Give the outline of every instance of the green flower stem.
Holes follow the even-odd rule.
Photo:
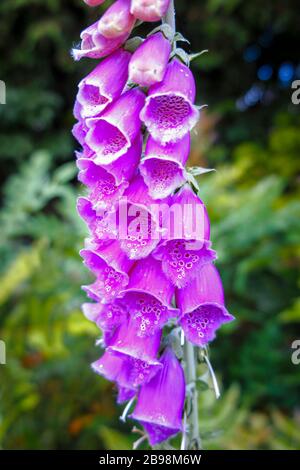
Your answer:
[[[199,429],[198,400],[198,393],[196,383],[197,377],[196,364],[195,351],[195,347],[191,343],[186,340],[185,343],[184,354],[184,358],[186,378],[187,385],[189,386],[190,392],[190,405],[188,410],[187,421],[188,428],[187,435],[187,449],[189,450],[193,449],[198,450],[202,448],[202,446]]]
[[[174,4],[174,0],[170,0],[170,2],[166,15],[164,19],[164,22],[168,24],[172,29],[175,35],[176,29],[175,8]]]

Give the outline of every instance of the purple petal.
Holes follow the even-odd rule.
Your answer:
[[[139,332],[133,319],[132,318],[127,322],[122,324],[117,331],[114,337],[110,342],[108,350],[127,361],[129,367],[124,375],[128,384],[132,387],[136,387],[150,380],[157,372],[161,368],[161,364],[157,359],[157,354],[160,346],[161,332],[160,331],[153,335],[146,338],[142,338],[138,336],[138,331]]]
[[[150,157],[175,161],[179,163],[183,166],[185,165],[188,159],[190,152],[191,142],[191,138],[189,132],[181,139],[175,143],[168,143],[164,145],[156,141],[150,136],[147,141],[145,152],[145,157]]]
[[[135,22],[135,18],[130,12],[130,6],[131,0],[116,0],[106,11],[100,20],[98,24],[98,31],[104,36],[108,38],[118,38],[126,33],[130,33],[133,27]]]
[[[124,364],[126,364],[122,372],[122,382],[128,387],[136,388],[146,383],[154,377],[157,373],[161,367],[160,361],[152,360],[144,360],[128,356],[128,357],[124,356]]]
[[[96,212],[103,209],[111,209],[113,205],[117,202],[122,195],[130,182],[124,181],[119,184],[117,184],[114,176],[99,165],[95,165],[91,159],[78,158],[77,161],[77,165],[80,170],[78,177],[79,181],[88,186],[90,190],[88,197],[92,204]]]
[[[148,95],[143,109],[140,116],[154,139],[162,143],[178,141],[194,127],[199,117],[199,113],[197,109],[193,104],[195,97],[195,82],[191,71],[177,59],[173,59],[171,63],[169,64],[163,81],[150,87]]]
[[[100,359],[96,361],[91,365],[93,370],[98,374],[110,381],[116,382],[118,386],[127,389],[132,389],[136,394],[136,387],[134,386],[130,376],[131,375],[132,367],[131,360],[124,357],[120,357],[116,355],[110,351],[106,351]]]
[[[184,166],[188,158],[190,150],[190,135],[188,134],[182,139],[175,143],[169,143],[165,145],[160,144],[154,140],[151,136],[148,139],[145,151],[145,156],[140,165],[140,171],[149,189],[149,194],[155,199],[164,199],[176,190],[180,186],[186,182],[186,176]]]
[[[82,309],[84,314],[86,318],[95,323],[100,328],[105,331],[114,332],[117,327],[123,323],[127,321],[128,315],[128,310],[126,304],[120,299],[115,299],[114,301],[108,304],[96,303],[86,303],[82,305]]]
[[[151,157],[149,158],[145,157],[140,166],[140,170],[145,182],[149,189],[149,194],[155,199],[161,199],[166,197],[173,193],[174,191],[186,181],[185,170],[181,165],[174,161],[155,158]]]
[[[83,120],[82,119],[82,106],[79,102],[77,98],[76,98],[74,106],[73,113],[74,117],[79,121]]]
[[[148,193],[148,189],[141,175],[137,175],[131,182],[129,186],[125,191],[123,196],[119,203],[117,216],[118,222],[118,234],[121,246],[130,259],[139,259],[147,257],[157,245],[161,236],[160,221],[161,216],[158,210],[154,210],[158,208],[158,201],[154,201]],[[163,211],[168,207],[163,206]]]
[[[110,164],[105,164],[97,165],[94,159],[95,155],[90,156],[84,152],[76,152],[77,160],[77,165],[80,171],[78,177],[81,182],[91,188],[95,189],[97,195],[97,188],[100,188],[100,191],[103,196],[103,204],[98,205],[101,209],[106,208],[110,208],[111,204],[107,204],[110,200],[113,204],[115,202],[115,198],[111,197],[117,193],[119,199],[128,185],[128,184],[134,176],[136,174],[142,151],[142,136],[140,133],[126,153]]]
[[[181,311],[180,323],[188,340],[197,345],[202,347],[215,338],[215,331],[223,324],[231,321],[235,318],[227,312],[224,303],[224,293],[221,280],[218,272],[214,265],[210,264],[206,264],[197,272],[197,276],[193,279],[189,285],[176,291],[176,296],[177,304]]]
[[[126,302],[132,318],[134,319],[139,329],[139,336],[144,336],[151,335],[158,330],[163,327],[169,318],[178,316],[178,310],[172,307],[171,303],[174,292],[174,288],[172,284],[166,277],[162,271],[161,267],[161,263],[151,257],[137,262],[130,273],[130,278],[128,286],[122,293],[124,302]]]
[[[163,368],[155,375],[151,381],[141,387],[138,397],[137,404],[131,417],[141,423],[145,429],[149,437],[150,446],[156,445],[182,430],[182,415],[185,397],[185,383],[184,374],[181,366],[171,349],[167,349],[161,357],[161,361]]]
[[[84,263],[91,271],[97,275],[101,274],[103,266],[103,262],[108,265],[112,267],[116,270],[125,272],[129,271],[133,264],[124,253],[120,248],[119,242],[115,240],[104,246],[97,252],[90,249],[84,249],[79,252],[84,261]]]
[[[141,128],[141,122],[139,116],[140,111],[143,107],[145,96],[139,89],[133,89],[126,92],[116,101],[98,118],[92,118],[87,120],[87,124],[90,128],[86,138],[86,142],[91,149],[95,152],[97,156],[95,160],[96,164],[109,164],[126,153],[130,146],[138,136]]]
[[[163,305],[170,307],[174,292],[174,288],[169,280],[165,276],[162,271],[160,262],[156,260],[151,256],[147,258],[136,262],[130,274],[130,282],[126,290],[126,291],[131,290],[150,294],[157,298]]]
[[[215,339],[216,335],[216,330],[223,324],[234,320],[234,317],[229,314],[224,306],[216,303],[210,303],[206,302],[194,310],[184,315],[180,318],[180,323],[188,340],[198,346],[203,347],[209,342]]]
[[[170,200],[170,207],[173,211],[174,217],[170,217],[168,227],[166,227],[165,240],[182,238],[188,241],[196,240],[201,241],[210,239],[210,223],[207,211],[205,206],[201,199],[195,194],[189,184],[185,184]]]
[[[95,116],[100,114],[107,106],[109,104],[120,96],[128,79],[128,64],[131,56],[130,53],[120,48],[105,59],[86,77],[80,82],[77,98],[79,104],[81,105],[80,116],[84,118]]]
[[[132,390],[124,387],[118,386],[118,393],[117,400],[117,404],[122,404],[130,400],[135,396],[137,392],[136,390]]]
[[[156,360],[160,345],[161,335],[162,334],[161,329],[152,335],[147,337],[143,337],[139,336],[139,330],[131,314],[130,308],[128,308],[130,315],[127,321],[123,322],[120,326],[113,340],[110,345],[109,349],[117,353],[140,359],[144,361]]]
[[[82,158],[92,158],[96,155],[94,153],[86,143],[85,140],[82,145],[82,147],[81,151],[75,151],[75,155],[77,159]]]
[[[182,96],[186,98],[189,103],[194,103],[196,95],[196,87],[195,80],[191,71],[188,66],[184,65],[180,60],[175,58],[168,65],[167,69],[166,74],[163,81],[152,86],[149,91],[149,95],[154,95],[168,93],[178,93]]]
[[[163,327],[170,318],[174,318],[178,315],[178,311],[164,305],[155,297],[153,295],[132,290],[125,294],[124,297],[130,311],[130,314],[136,323],[139,330],[139,335],[142,337],[146,337],[153,334]]]
[[[86,223],[90,231],[92,232],[96,229],[97,223],[101,223],[102,218],[104,217],[97,216],[96,212],[93,208],[91,201],[89,201],[89,199],[85,197],[79,197],[77,200],[77,211],[79,215]]]
[[[97,59],[107,56],[113,52],[121,46],[127,39],[130,33],[128,32],[116,38],[112,39],[107,38],[98,32],[98,26],[98,21],[97,21],[82,32],[80,36],[81,38],[81,43],[79,48],[73,48],[72,53],[74,60],[79,60],[83,57],[87,57]]]
[[[98,253],[86,249],[81,250],[80,254],[83,258],[85,264],[97,277],[96,281],[91,285],[82,287],[87,293],[90,298],[97,301],[109,302],[117,296],[120,291],[126,287],[129,281],[128,272],[134,263],[127,258],[127,257],[121,249],[118,241],[112,241],[109,245],[105,247]]]
[[[97,213],[93,207],[92,203],[88,198],[84,197],[79,197],[77,201],[77,211],[80,217],[84,220],[87,225],[94,242],[101,245],[105,242],[110,241],[116,239],[116,234],[110,220],[110,214],[102,210]]]
[[[137,19],[144,21],[151,22],[159,21],[166,13],[169,5],[170,0],[131,0],[131,11]]]
[[[138,165],[139,164],[142,152],[142,147],[143,143],[142,134],[138,134],[137,138],[135,140],[130,147],[126,153],[111,163],[107,164],[101,164],[102,167],[111,174],[113,175],[118,185],[125,181],[130,181],[136,173]]]
[[[78,122],[73,126],[72,133],[74,137],[79,143],[81,145],[83,145],[85,143],[85,139],[88,131],[88,128],[83,120],[82,120]]]
[[[162,268],[165,274],[172,282],[176,287],[181,288],[189,284],[191,281],[197,274],[204,264],[210,263],[216,259],[216,252],[210,248],[211,244],[208,240],[200,241],[193,240],[189,241],[182,239],[166,241],[159,246],[157,248],[153,254],[155,258],[162,261]]]
[[[104,0],[84,0],[85,3],[89,6],[94,7],[100,5],[106,1]]]
[[[91,364],[93,370],[100,375],[104,376],[108,380],[113,381],[117,381],[119,375],[121,374],[123,366],[123,360],[115,355],[111,351],[106,351],[100,359]]]

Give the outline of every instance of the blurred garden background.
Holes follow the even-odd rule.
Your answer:
[[[190,164],[216,168],[217,172],[200,176],[200,195],[207,205],[213,225],[212,239],[219,254],[218,264],[224,281],[229,310],[238,320],[222,329],[210,350],[211,359],[222,386],[222,398],[216,402],[212,391],[201,384],[200,424],[205,447],[211,449],[300,449],[300,367],[291,363],[291,342],[300,337],[299,256],[300,205],[299,201],[300,107],[291,102],[291,82],[300,78],[299,35],[300,13],[298,0],[252,0],[175,0],[179,30],[190,39],[192,52],[206,49],[210,50],[192,63],[198,84],[198,104],[207,104],[193,138],[193,148]],[[0,365],[0,449],[129,449],[137,436],[131,433],[131,423],[123,424],[119,421],[120,410],[115,406],[113,386],[90,371],[89,364],[101,354],[95,343],[99,331],[81,314],[80,305],[84,298],[79,286],[89,280],[78,254],[86,231],[75,212],[76,195],[83,189],[77,183],[73,154],[76,144],[69,133],[73,124],[72,109],[78,82],[96,63],[87,59],[75,64],[68,52],[79,39],[80,30],[95,20],[101,9],[90,9],[80,0],[0,0],[0,77],[7,85],[7,105],[0,105],[1,208],[0,213],[0,339],[6,342],[7,365]]]

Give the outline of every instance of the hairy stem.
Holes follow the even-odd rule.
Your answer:
[[[164,22],[168,24],[172,29],[175,35],[176,29],[175,11],[174,0],[170,0],[170,3],[165,17],[164,18]]]
[[[188,411],[187,421],[188,427],[188,450],[194,449],[197,450],[201,449],[202,447],[199,429],[198,412],[198,394],[196,384],[196,380],[197,378],[196,371],[195,348],[190,342],[186,341],[185,344],[185,349],[184,356],[186,371],[186,380],[190,390],[190,408]]]

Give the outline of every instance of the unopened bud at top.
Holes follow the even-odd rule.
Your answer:
[[[142,86],[148,87],[163,80],[165,74],[171,51],[171,45],[161,32],[155,34],[150,36],[140,45],[131,58],[129,66],[129,80]]]
[[[100,5],[106,1],[104,0],[84,0],[85,3],[89,6],[94,7]]]
[[[131,11],[134,16],[140,20],[145,21],[151,22],[158,21],[165,15],[169,6],[170,0],[131,0]]]
[[[136,20],[134,16],[130,13],[130,0],[116,0],[112,5],[104,14],[100,20],[98,24],[98,31],[104,36],[108,38],[115,38],[127,33],[131,32],[132,29]]]

